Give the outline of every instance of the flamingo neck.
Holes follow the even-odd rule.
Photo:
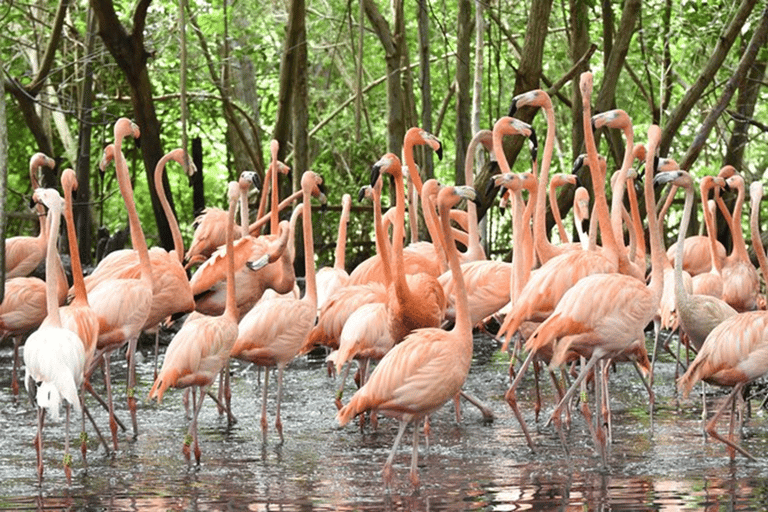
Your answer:
[[[722,262],[716,257],[717,247],[717,243],[715,222],[712,212],[708,206],[708,194],[711,187],[703,182],[701,188],[700,187],[703,214],[709,243],[710,260],[711,268],[719,273],[722,269]]]
[[[384,281],[387,288],[392,282],[392,275],[390,250],[391,249],[387,233],[383,225],[381,206],[381,195],[379,189],[374,186],[373,193],[374,226],[377,251],[381,260],[384,274]]]
[[[627,175],[634,159],[633,152],[634,146],[632,125],[623,126],[626,140],[626,146],[622,164],[613,189],[611,208],[611,221],[615,239],[623,245],[623,237],[622,216],[624,195],[626,187]]]
[[[184,252],[184,246],[178,222],[171,208],[166,196],[163,184],[162,175],[166,165],[173,158],[170,154],[162,157],[156,167],[154,176],[155,188],[164,213],[168,222],[170,228],[174,246],[174,251],[177,255],[179,262],[183,262]],[[183,165],[183,161],[177,161]]]
[[[550,205],[555,223],[557,227],[561,242],[562,243],[569,243],[569,239],[562,221],[562,218],[559,207],[557,203],[556,192],[556,185],[554,181],[552,181],[549,186],[549,197]]]
[[[547,261],[557,254],[547,237],[546,230],[546,212],[547,190],[549,179],[549,171],[551,164],[553,150],[555,130],[555,123],[554,112],[550,104],[548,105],[542,105],[545,111],[547,124],[547,134],[541,162],[536,202],[536,209],[534,215],[534,221],[533,234],[539,256],[543,261]],[[554,205],[550,206],[554,209]]]
[[[469,337],[471,344],[471,336],[472,328],[468,303],[468,296],[458,256],[458,252],[450,224],[450,205],[441,203],[439,207],[441,211],[439,215],[444,238],[445,238],[445,249],[448,266],[450,270],[454,281],[456,302],[455,307],[455,323],[452,331],[464,333]]]
[[[687,301],[688,295],[687,291],[684,286],[683,279],[683,270],[682,268],[684,256],[684,245],[687,231],[690,221],[693,202],[693,191],[690,187],[685,187],[685,198],[683,216],[679,230],[678,235],[675,256],[674,268],[676,304],[681,304]]]
[[[334,267],[339,270],[345,270],[345,259],[346,245],[347,229],[350,213],[350,201],[344,200],[340,217],[337,241],[336,245]]]
[[[524,225],[525,219],[530,218],[524,213],[522,192],[519,188],[512,191],[514,205],[513,218],[513,246],[514,248],[512,260],[513,270],[510,276],[511,281],[510,286],[511,301],[515,303],[520,294],[527,279],[526,272],[526,262],[528,258],[528,245],[524,240]]]
[[[403,241],[404,237],[404,221],[405,211],[404,184],[401,171],[393,173],[395,183],[396,195],[396,216],[395,223],[393,227],[393,244],[392,242],[393,255],[395,263],[393,271],[393,280],[397,294],[404,294],[408,292],[404,269]]]
[[[234,231],[237,201],[231,199],[228,212],[228,220],[226,228],[226,255],[227,259],[226,276],[226,296],[225,309],[223,315],[236,321],[239,315],[239,310],[236,299],[235,267],[234,256]]]
[[[277,165],[276,161],[273,161],[270,166],[271,178],[271,199],[270,234],[277,234],[279,222],[279,211],[278,198],[279,194],[278,187]]]
[[[493,151],[493,133],[486,129],[478,131],[470,142],[465,159],[465,185],[474,187],[474,166],[476,150],[480,142],[490,151]],[[467,249],[465,254],[472,260],[485,259],[485,254],[479,241],[477,207],[471,200],[467,205],[468,223],[468,240]]]
[[[58,293],[60,284],[57,273],[58,269],[61,265],[56,245],[60,223],[61,210],[59,205],[53,205],[49,208],[48,217],[50,218],[49,223],[48,239],[46,255],[46,300],[47,314],[51,325],[55,327],[61,327],[61,320],[59,310],[59,304]]]
[[[316,310],[317,304],[317,292],[314,257],[314,249],[312,223],[311,200],[310,195],[308,190],[304,190],[303,197],[302,219],[303,233],[305,273],[305,280],[306,290],[304,298],[312,304],[312,308]]]
[[[752,234],[752,242],[755,253],[757,257],[760,269],[764,280],[768,279],[768,259],[765,252],[761,237],[759,223],[759,211],[761,196],[753,195],[751,197],[751,205],[750,226]]]
[[[74,295],[73,303],[87,304],[87,295],[77,241],[74,219],[72,201],[72,189],[69,187],[64,187],[65,201],[65,208],[64,213],[66,224],[71,264],[71,268],[73,281]]]
[[[115,156],[114,161],[120,190],[124,200],[129,217],[129,224],[131,240],[134,250],[136,250],[139,258],[142,279],[150,283],[152,282],[151,269],[151,264],[149,258],[148,249],[136,209],[126,161],[122,151],[122,138],[117,138],[114,144],[115,150]]]
[[[742,261],[749,261],[749,258],[745,242],[743,236],[743,232],[741,224],[741,218],[743,209],[743,205],[745,197],[745,192],[743,184],[739,188],[736,202],[734,206],[733,214],[731,220],[731,226],[733,242],[733,248],[732,252],[734,257]]]

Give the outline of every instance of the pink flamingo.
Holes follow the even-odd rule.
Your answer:
[[[463,197],[470,199],[474,198],[474,190],[464,187],[444,187],[440,192],[438,200],[442,228],[445,239],[449,266],[454,273],[458,288],[457,319],[451,331],[435,328],[418,329],[387,353],[374,370],[365,385],[358,390],[347,405],[338,412],[337,420],[342,427],[355,416],[369,410],[378,411],[398,419],[400,423],[398,433],[393,444],[393,448],[385,464],[383,474],[385,485],[389,486],[392,479],[392,463],[401,439],[408,424],[414,422],[413,448],[410,472],[410,481],[415,488],[419,485],[418,468],[418,422],[457,395],[466,379],[472,356],[472,328],[469,318],[466,292],[463,285],[457,251],[450,227],[448,210]]]
[[[196,463],[200,464],[201,452],[199,447],[197,425],[198,417],[207,389],[228,360],[230,352],[237,338],[237,322],[238,316],[235,289],[234,253],[233,248],[235,211],[239,192],[237,182],[230,182],[228,190],[228,199],[229,203],[226,246],[227,258],[227,299],[224,313],[219,316],[208,316],[200,314],[191,315],[169,344],[161,370],[149,393],[149,400],[156,399],[160,404],[164,393],[170,387],[180,388],[193,387],[193,416],[182,450],[186,459],[190,461],[190,444],[193,444]],[[199,390],[199,398],[195,398],[194,387]]]

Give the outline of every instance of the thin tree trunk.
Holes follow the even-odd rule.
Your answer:
[[[455,184],[465,184],[464,165],[467,147],[473,135],[471,121],[472,96],[471,91],[472,86],[471,75],[471,44],[473,33],[472,0],[459,0],[457,24],[458,32],[457,37],[456,82],[457,86],[455,146],[456,155],[455,164]]]
[[[733,131],[729,140],[725,157],[723,163],[732,165],[738,169],[744,169],[743,160],[744,151],[748,141],[748,131],[762,84],[765,80],[767,63],[765,60],[756,60],[749,71],[747,79],[739,88],[736,104],[735,115],[733,115],[734,123]]]
[[[710,132],[730,101],[737,88],[742,87],[748,73],[756,59],[759,51],[765,44],[768,39],[768,6],[763,11],[758,25],[755,29],[749,44],[742,57],[736,70],[726,84],[723,92],[717,103],[710,111],[700,128],[693,142],[680,163],[681,169],[689,169],[695,161],[704,145]]]
[[[689,88],[667,120],[662,132],[662,138],[659,145],[659,156],[667,156],[673,139],[682,124],[701,97],[705,89],[711,82],[722,64],[758,0],[743,0],[728,26],[724,29],[717,42],[710,58],[695,81]]]
[[[5,258],[5,245],[7,221],[7,213],[6,209],[7,195],[8,146],[8,138],[5,99],[5,94],[0,94],[0,303],[4,301],[5,283],[5,267],[6,263]],[[4,69],[2,58],[0,55],[0,69]]]

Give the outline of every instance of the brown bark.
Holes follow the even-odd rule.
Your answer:
[[[144,47],[144,31],[146,16],[151,0],[140,0],[133,14],[133,27],[130,34],[119,20],[111,0],[91,0],[91,5],[98,21],[99,34],[105,45],[126,77],[130,89],[134,119],[141,129],[140,145],[153,209],[158,230],[158,236],[163,247],[167,250],[173,249],[173,241],[168,222],[161,207],[154,184],[153,176],[155,165],[164,154],[160,140],[160,125],[156,114],[152,92],[152,85],[148,74],[147,61],[151,56]],[[173,203],[167,178],[164,174],[163,185],[172,208]]]
[[[727,27],[723,31],[716,44],[709,61],[704,67],[696,80],[686,92],[684,96],[668,119],[663,129],[659,149],[659,156],[666,156],[669,152],[672,141],[680,127],[713,79],[716,73],[722,64],[758,0],[743,0]]]
[[[473,135],[471,122],[472,92],[473,83],[471,79],[471,43],[473,36],[472,0],[459,0],[457,24],[458,32],[457,36],[456,81],[457,86],[456,103],[456,120],[455,143],[456,153],[454,179],[456,184],[465,184],[464,164],[467,147]]]
[[[681,169],[689,169],[698,156],[705,143],[710,132],[730,101],[737,88],[742,87],[749,71],[756,59],[759,51],[765,44],[768,39],[768,7],[765,7],[762,13],[758,24],[736,70],[725,85],[723,92],[717,103],[710,111],[700,128],[693,142],[680,163]]]

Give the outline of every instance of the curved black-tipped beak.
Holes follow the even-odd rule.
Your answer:
[[[585,186],[581,178],[577,173],[576,175],[576,182],[574,186],[576,188],[580,187]]]
[[[367,187],[365,186],[364,186],[360,188],[358,194],[358,202],[362,202],[364,198],[365,199]]]
[[[262,181],[260,176],[257,172],[253,172],[251,176],[251,181],[253,186],[257,189],[261,190],[262,185]]]
[[[370,185],[371,187],[375,187],[376,183],[378,180],[381,174],[381,166],[378,162],[372,166],[370,176]]]
[[[574,164],[572,170],[572,174],[576,174],[584,165],[586,157],[587,156],[582,154],[578,156],[574,162]]]
[[[439,160],[442,160],[443,156],[443,146],[441,142],[439,146],[440,147],[436,150],[436,154]]]
[[[591,129],[593,133],[597,130],[595,122],[594,117],[590,120],[591,128]]]
[[[492,179],[489,179],[486,185],[484,193],[484,196],[488,197],[489,196],[493,196],[494,192],[494,189],[498,188],[500,189],[503,187],[497,187],[497,186],[494,182],[494,178],[490,178]]]
[[[515,114],[517,110],[517,97],[513,98],[507,115],[510,117],[514,117]]]
[[[530,142],[531,146],[530,151],[531,157],[533,161],[537,161],[538,148],[538,144],[535,130],[531,127],[531,133],[529,137]]]

